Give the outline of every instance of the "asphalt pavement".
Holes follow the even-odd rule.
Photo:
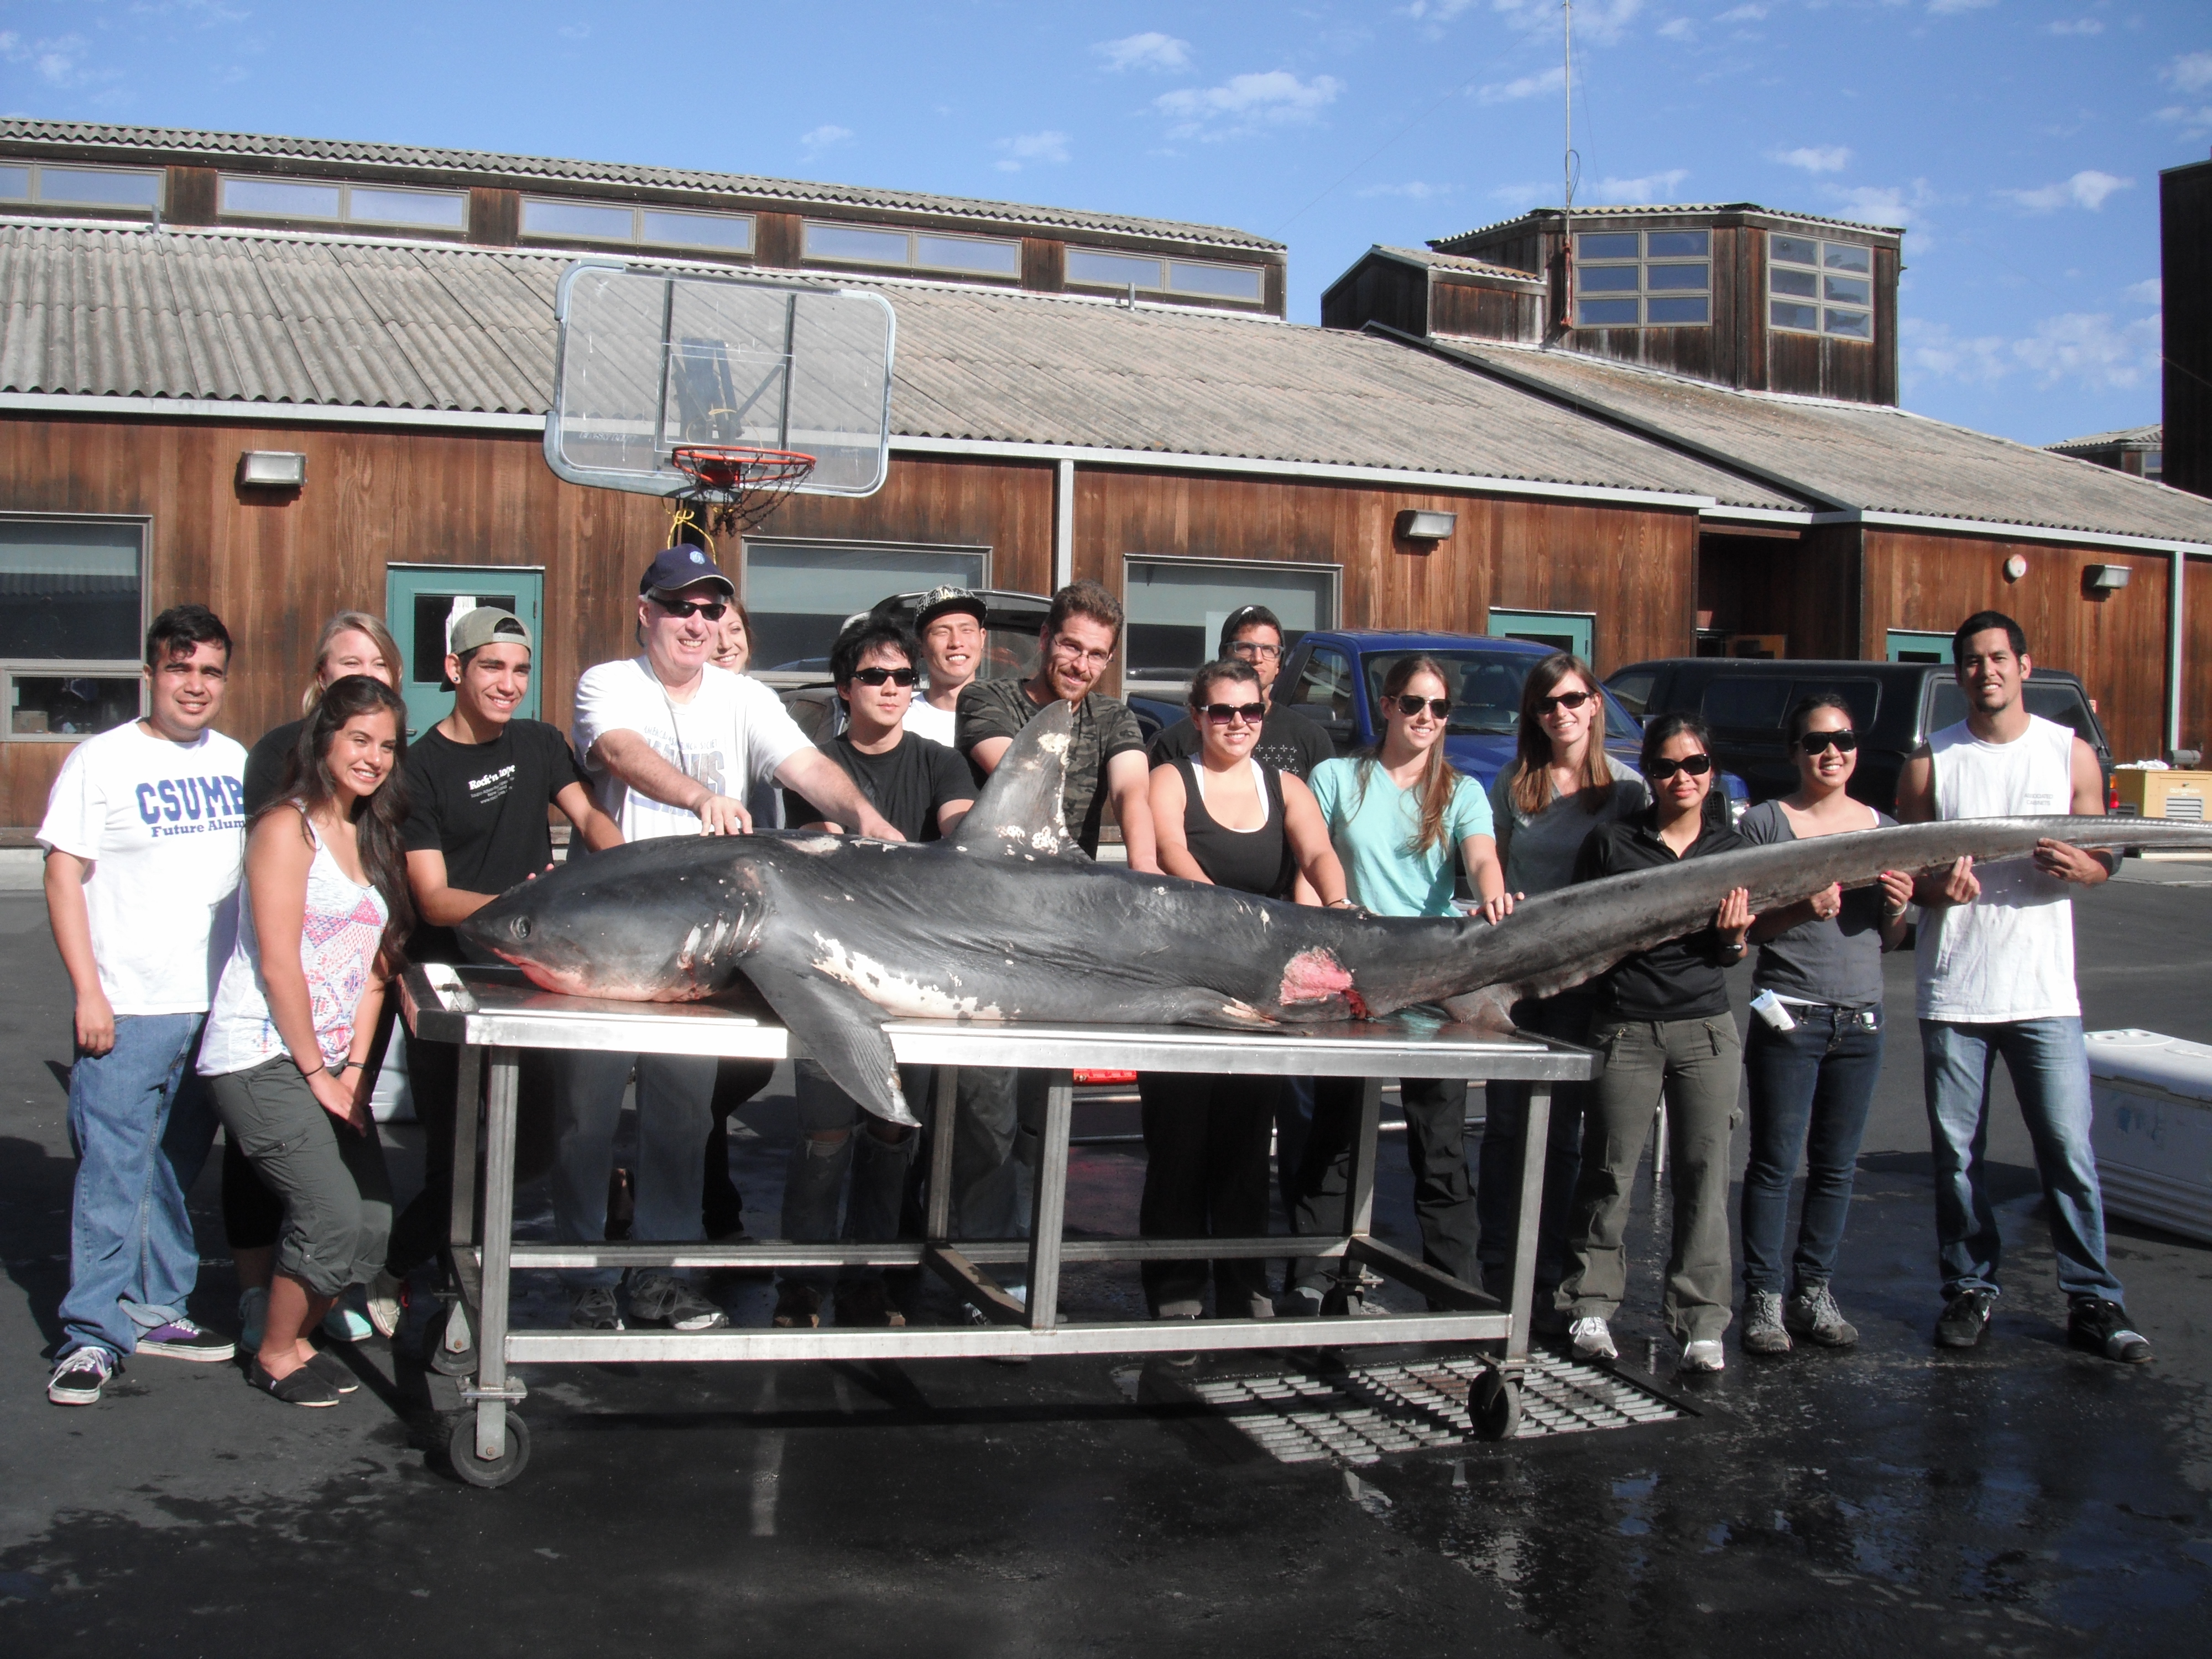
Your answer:
[[[2157,1360],[2125,1369],[2068,1349],[2025,1133],[2005,1093],[1989,1142],[2008,1250],[2005,1293],[1990,1339],[1965,1355],[1932,1349],[1936,1280],[1909,959],[1891,963],[1892,1042],[1836,1291],[1864,1337],[1858,1349],[1753,1362],[1730,1347],[1725,1376],[1674,1389],[1692,1411],[1673,1422],[1552,1438],[1285,1464],[1196,1401],[1182,1376],[1126,1360],[527,1370],[534,1460],[515,1486],[487,1492],[459,1484],[441,1462],[447,1426],[404,1344],[364,1343],[348,1356],[367,1386],[333,1411],[300,1412],[248,1391],[234,1367],[135,1358],[96,1408],[54,1408],[41,1392],[68,1260],[67,994],[35,895],[0,894],[0,1653],[314,1654],[1216,1654],[2201,1653],[2212,1592],[2212,1248],[2115,1222],[2112,1255]],[[2124,877],[2076,905],[2086,1020],[2212,1042],[2212,864],[2127,864]],[[747,1109],[732,1156],[758,1233],[771,1234],[793,1109],[781,1080]],[[1132,1231],[1140,1159],[1109,1143],[1078,1149],[1070,1205],[1075,1227]],[[1659,1334],[1650,1198],[1640,1185],[1624,1354],[1672,1365]],[[206,1258],[196,1311],[212,1327],[234,1328],[212,1166],[193,1194]],[[1072,1310],[1127,1314],[1139,1305],[1132,1271],[1071,1270]],[[1412,1237],[1403,1157],[1385,1145],[1378,1231]],[[549,1274],[520,1286],[522,1319],[557,1318],[561,1292]],[[767,1286],[717,1285],[734,1318],[765,1322]],[[418,1159],[415,1130],[386,1131],[403,1188]],[[543,1198],[525,1194],[523,1226],[543,1226]]]

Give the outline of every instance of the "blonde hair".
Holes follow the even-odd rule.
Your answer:
[[[348,609],[334,614],[324,623],[315,647],[313,669],[301,699],[301,715],[312,714],[322,698],[325,688],[321,677],[321,670],[337,636],[346,632],[360,632],[370,637],[392,672],[395,689],[404,684],[404,659],[395,638],[381,619],[364,611]]]

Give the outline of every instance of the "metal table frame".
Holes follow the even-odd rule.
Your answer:
[[[512,1239],[519,1050],[536,1048],[785,1060],[795,1050],[765,1006],[629,1004],[538,992],[512,969],[411,966],[401,979],[402,1011],[414,1035],[461,1045],[458,1098],[473,1103],[483,1079],[483,1202],[480,1243],[475,1200],[479,1121],[474,1110],[457,1111],[449,1243],[459,1294],[441,1340],[448,1354],[475,1358],[460,1397],[474,1412],[474,1453],[492,1464],[507,1456],[509,1409],[526,1395],[508,1368],[518,1364],[983,1358],[1443,1342],[1502,1342],[1493,1375],[1508,1385],[1527,1358],[1551,1083],[1589,1079],[1599,1064],[1590,1052],[1547,1039],[1472,1035],[1464,1028],[1364,1024],[1237,1033],[1198,1028],[893,1021],[887,1029],[898,1062],[937,1066],[925,1237],[885,1243],[530,1243]],[[1360,1077],[1364,1081],[1341,1233],[1240,1239],[1063,1238],[1074,1068],[1160,1070],[1219,1074]],[[1370,1232],[1382,1078],[1525,1080],[1533,1085],[1524,1133],[1519,1219],[1508,1304],[1374,1237]],[[930,1267],[989,1323],[944,1328],[586,1331],[510,1329],[510,1278],[517,1268],[772,1268],[852,1265]],[[1442,1312],[1178,1322],[1059,1322],[1059,1279],[1064,1262],[1295,1255],[1345,1258],[1423,1294]],[[957,1068],[966,1065],[1042,1069],[1050,1074],[1028,1240],[951,1241],[949,1231]],[[984,1269],[1020,1261],[1028,1266],[1027,1305],[1008,1295]]]

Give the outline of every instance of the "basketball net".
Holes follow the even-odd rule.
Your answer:
[[[802,453],[749,447],[687,445],[674,447],[670,464],[691,479],[691,485],[673,497],[669,545],[689,540],[685,531],[695,532],[711,554],[714,535],[742,534],[767,520],[815,469],[816,457]]]

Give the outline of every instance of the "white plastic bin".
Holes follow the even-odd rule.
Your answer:
[[[2092,1139],[2107,1213],[2146,1223],[2198,1240],[2212,1243],[2212,1048],[2141,1030],[2122,1029],[2087,1034],[2094,1109]]]

